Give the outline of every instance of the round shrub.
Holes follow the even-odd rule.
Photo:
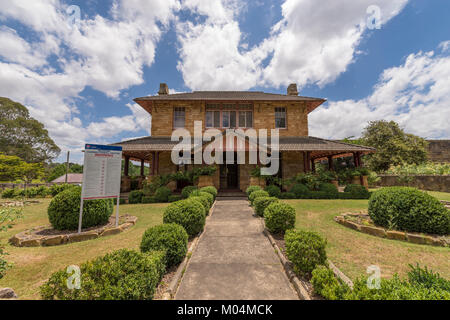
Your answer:
[[[302,184],[296,184],[291,188],[290,193],[294,194],[296,199],[307,199],[310,191],[308,187],[306,185]]]
[[[78,227],[81,196],[81,188],[72,188],[61,193],[52,199],[48,208],[48,215],[51,225],[58,230],[76,230]],[[107,223],[113,211],[113,200],[110,199],[106,200],[90,200],[84,202],[83,211],[82,228],[88,228],[103,225]]]
[[[326,267],[327,266],[320,265],[312,271],[311,283],[313,286],[315,293],[320,295],[328,300],[335,300],[339,299],[342,295],[338,293],[344,291],[342,287],[346,287],[341,285],[335,276],[333,271]]]
[[[171,204],[165,209],[163,219],[163,223],[176,223],[184,227],[187,232],[189,236],[193,236],[197,234],[203,230],[205,223],[206,216],[205,213],[205,209],[203,206],[199,206],[199,202],[190,199],[186,199]]]
[[[198,205],[202,207],[204,211],[205,216],[207,216],[209,213],[209,202],[207,198],[205,197],[195,196],[191,196],[187,199],[198,202]]]
[[[353,199],[369,199],[370,197],[370,192],[363,186],[362,185],[350,184],[351,185],[347,185],[344,190],[345,193],[349,193]]]
[[[339,193],[338,189],[334,184],[328,183],[321,183],[319,186],[318,191],[322,192],[326,195],[328,199],[337,199],[338,197],[338,193]]]
[[[131,250],[122,249],[111,253],[80,265],[81,276],[81,285],[79,290],[74,290],[68,289],[67,282],[71,274],[67,273],[66,269],[53,273],[48,281],[40,287],[41,297],[46,300],[150,300],[153,298],[156,288],[165,272],[165,254],[161,252],[142,253]]]
[[[187,187],[183,188],[181,195],[183,199],[187,199],[192,192],[196,190],[198,190],[198,188],[194,186],[185,186]]]
[[[142,238],[140,248],[141,252],[158,251],[164,251],[166,254],[166,266],[169,268],[182,262],[187,253],[188,235],[184,228],[177,224],[164,224],[155,226],[146,230]]]
[[[450,234],[450,213],[440,201],[433,197],[425,193],[414,188],[400,187],[384,188],[374,192],[369,202],[369,214],[374,223],[385,228],[414,232],[422,232],[432,234],[446,235]]]
[[[274,197],[279,198],[281,194],[281,189],[279,187],[274,185],[269,185],[271,186],[267,186],[264,190],[269,193],[270,197]]]
[[[51,186],[49,192],[50,193],[52,197],[54,197],[60,193],[72,188],[76,188],[79,187],[74,185],[68,184],[55,184]]]
[[[205,192],[200,192],[200,197],[206,198],[208,201],[209,205],[209,209],[211,208],[214,202],[214,197],[211,193]]]
[[[258,190],[253,192],[252,192],[249,197],[249,200],[252,206],[255,199],[259,197],[269,197],[269,195],[266,191],[262,190]]]
[[[169,195],[168,202],[171,203],[182,200],[182,197],[179,195],[171,195],[170,197]]]
[[[309,274],[319,265],[324,265],[327,259],[326,252],[326,240],[321,237],[318,233],[309,231],[304,231],[288,230],[285,235],[286,254],[288,258],[294,265],[294,270],[298,273]]]
[[[172,192],[169,188],[164,186],[157,189],[154,196],[157,202],[160,203],[167,203],[169,198],[172,194]]]
[[[144,193],[143,192],[139,190],[135,190],[130,192],[128,200],[129,200],[129,204],[137,204],[142,203],[142,199],[144,195]]]
[[[246,193],[248,197],[255,191],[259,191],[263,189],[262,188],[258,186],[251,186],[246,189]]]
[[[254,200],[254,205],[255,211],[257,215],[263,217],[264,215],[264,210],[271,204],[275,202],[279,202],[278,198],[272,197],[259,197]]]
[[[4,191],[2,193],[2,198],[6,199],[10,199],[14,197],[15,191],[16,190],[12,189],[6,188],[8,189],[4,189]]]
[[[206,192],[211,194],[212,196],[213,194],[213,199],[214,201],[217,196],[218,192],[216,188],[212,186],[207,186],[209,187],[204,187],[199,190],[202,192]]]
[[[295,209],[291,205],[284,203],[280,202],[276,202],[269,205],[264,211],[264,216],[265,222],[267,229],[273,233],[285,233],[287,230],[295,227],[296,216]]]

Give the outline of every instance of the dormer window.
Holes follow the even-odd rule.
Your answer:
[[[174,129],[185,128],[185,108],[183,107],[175,107],[174,110],[174,114],[173,125]]]

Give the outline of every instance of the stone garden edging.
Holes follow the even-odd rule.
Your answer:
[[[209,214],[206,218],[205,226],[202,232],[199,233],[193,241],[187,252],[186,256],[182,262],[178,267],[176,272],[168,287],[164,293],[163,292],[162,300],[170,300],[174,299],[178,289],[189,263],[191,257],[197,247],[199,241],[204,234],[207,227],[207,223],[211,216],[214,210],[217,200],[215,200],[209,212]]]
[[[357,218],[361,217],[366,218],[369,216],[366,214],[345,213],[333,219],[338,223],[346,227],[363,233],[382,238],[386,238],[392,240],[398,240],[412,243],[445,247],[450,247],[450,238],[442,236],[425,235],[418,233],[413,233],[401,231],[392,230],[388,230],[381,227],[369,225],[362,224],[355,221],[349,220],[348,217]]]
[[[55,230],[48,226],[40,227],[24,231],[12,237],[9,241],[11,244],[17,247],[24,247],[55,246],[78,242],[86,241],[106,236],[118,234],[128,229],[136,224],[138,218],[134,216],[125,215],[118,218],[124,222],[117,227],[115,227],[115,217],[111,217],[108,224],[97,228],[91,228],[79,234],[75,232],[70,233],[62,232],[59,235]],[[45,235],[38,234],[47,231],[53,231],[56,233]]]

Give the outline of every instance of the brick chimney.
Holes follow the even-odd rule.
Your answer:
[[[287,95],[294,96],[298,96],[299,92],[298,94],[297,84],[293,83],[295,84],[290,84],[287,90]]]
[[[161,95],[168,95],[169,93],[169,89],[167,84],[166,83],[162,83],[161,82],[160,87],[158,94]]]

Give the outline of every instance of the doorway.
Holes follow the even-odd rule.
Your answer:
[[[234,155],[234,163],[226,164],[222,164],[220,167],[220,189],[225,190],[235,189],[239,189],[239,167],[237,163],[237,153],[233,153]],[[226,159],[226,155],[224,155],[224,159]]]

